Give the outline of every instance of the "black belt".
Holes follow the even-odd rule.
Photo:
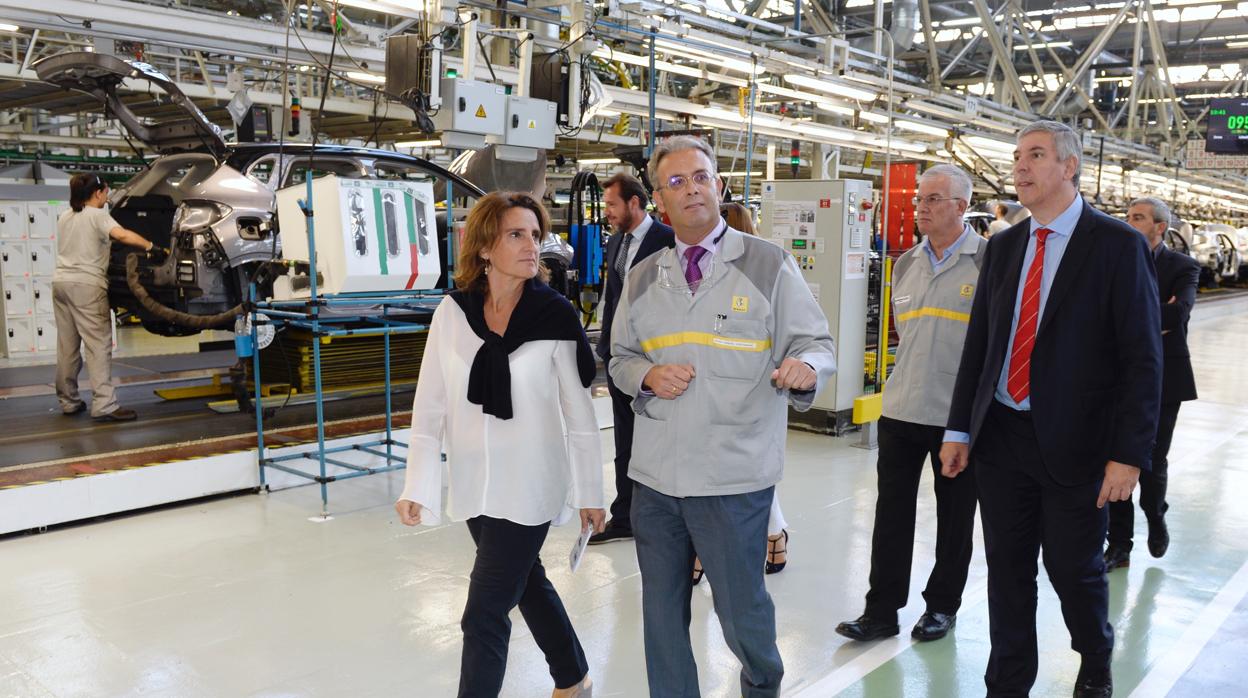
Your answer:
[[[998,414],[1014,419],[1032,421],[1032,415],[1030,410],[1017,410],[1006,405],[998,400],[994,396],[990,409],[997,411]]]

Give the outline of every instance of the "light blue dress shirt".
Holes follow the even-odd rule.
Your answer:
[[[945,251],[943,257],[938,259],[934,250],[930,244],[930,238],[925,238],[922,243],[935,273],[939,273],[948,262],[955,257],[956,252],[960,249],[968,234],[972,232],[969,225],[964,224],[964,231]]]
[[[994,396],[997,401],[1015,410],[1030,411],[1030,397],[1025,398],[1021,403],[1014,401],[1007,391],[1010,360],[1013,351],[1014,339],[1020,318],[1021,303],[1028,270],[1035,258],[1037,240],[1036,231],[1041,228],[1047,228],[1052,231],[1046,238],[1044,263],[1041,278],[1039,316],[1037,320],[1037,331],[1044,313],[1049,293],[1068,244],[1082,212],[1083,200],[1078,194],[1069,207],[1047,225],[1040,224],[1034,217],[1030,219],[1030,232],[1015,299],[1013,315],[1004,360]],[[946,430],[943,441],[969,443],[970,435],[965,432]]]

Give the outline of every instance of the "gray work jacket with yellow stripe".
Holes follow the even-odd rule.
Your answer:
[[[925,245],[915,246],[899,257],[894,267],[892,287],[892,303],[894,322],[900,339],[896,355],[896,365],[883,390],[882,414],[889,418],[918,424],[944,427],[947,421],[967,330],[982,257],[987,242],[972,230],[952,253],[957,256],[934,271]]]
[[[809,409],[817,392],[835,372],[835,348],[825,318],[791,255],[775,244],[721,225],[711,235],[723,234],[707,275],[694,295],[688,291],[675,249],[665,249],[632,267],[627,277],[612,332],[610,374],[617,387],[634,396],[635,425],[629,478],[663,494],[676,497],[740,494],[768,488],[780,480],[783,470],[788,404],[799,410]],[[649,368],[661,364],[692,364],[696,374],[687,391],[675,400],[661,399],[640,390]],[[770,376],[786,356],[801,359],[817,371],[816,389],[800,393],[777,390]]]

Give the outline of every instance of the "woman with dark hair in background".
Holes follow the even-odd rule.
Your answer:
[[[111,378],[112,333],[107,274],[112,240],[144,250],[151,264],[163,264],[168,257],[168,250],[156,246],[139,234],[123,227],[104,209],[108,199],[108,185],[96,174],[76,174],[70,180],[71,210],[60,215],[57,225],[57,256],[53,279],[53,304],[57,333],[57,364],[55,386],[62,414],[73,415],[83,412],[87,406],[79,395],[78,380],[85,354],[87,372],[92,384],[91,417],[101,421],[128,421],[137,418],[136,411],[118,406]]]
[[[493,697],[501,692],[510,637],[509,611],[518,606],[538,646],[542,649],[555,684],[554,698],[588,697],[592,691],[587,661],[561,600],[548,579],[538,554],[551,524],[563,524],[579,509],[581,529],[603,530],[603,467],[598,425],[587,389],[596,372],[596,362],[576,313],[568,301],[545,284],[546,270],[539,264],[539,248],[551,225],[543,206],[525,192],[494,192],[477,201],[468,217],[455,272],[456,290],[443,300],[432,318],[414,400],[405,487],[395,507],[404,525],[441,523],[442,467],[440,455],[445,431],[449,478],[447,514],[452,521],[465,520],[477,549],[461,625],[464,635],[458,696]]]

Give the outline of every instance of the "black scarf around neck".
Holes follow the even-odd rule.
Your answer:
[[[596,373],[596,363],[590,346],[576,312],[568,300],[541,281],[531,279],[525,283],[519,300],[511,315],[504,335],[500,336],[488,328],[484,314],[485,293],[477,291],[458,289],[449,294],[463,311],[472,330],[484,341],[473,360],[469,376],[467,395],[469,402],[483,406],[483,412],[501,419],[511,419],[513,415],[509,354],[528,341],[547,340],[568,340],[576,343],[578,369],[583,386],[588,388]]]

